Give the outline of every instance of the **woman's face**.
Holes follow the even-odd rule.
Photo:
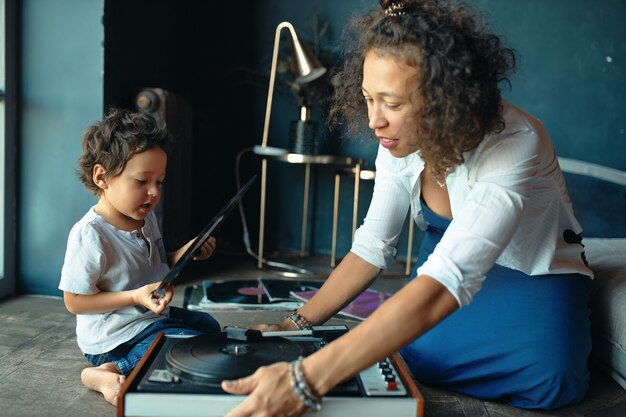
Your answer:
[[[369,124],[380,144],[385,148],[395,157],[405,157],[419,149],[419,123],[418,114],[423,105],[423,97],[419,90],[419,77],[418,69],[388,55],[382,55],[374,51],[369,51],[364,60],[362,91],[367,104]]]

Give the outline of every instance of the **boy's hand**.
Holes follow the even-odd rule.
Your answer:
[[[159,315],[162,314],[172,300],[174,289],[173,285],[167,285],[165,288],[165,295],[162,297],[156,294],[156,290],[159,286],[161,282],[156,282],[142,287],[135,290],[133,297],[135,303],[143,306]]]
[[[193,258],[195,260],[202,260],[206,259],[211,256],[216,246],[216,239],[212,236],[207,239],[203,243],[196,251],[196,253]],[[174,266],[182,256],[195,241],[195,239],[193,239],[188,242],[182,247],[176,251],[168,254],[168,263],[170,267]]]
[[[203,243],[197,251],[193,259],[196,260],[203,260],[209,258],[215,249],[216,245],[216,239],[211,236]],[[191,244],[193,240],[188,243]]]

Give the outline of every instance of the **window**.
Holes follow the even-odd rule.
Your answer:
[[[19,0],[0,0],[0,297],[13,293],[15,285],[15,238],[16,222],[15,218],[16,210],[14,206],[16,180],[14,175],[15,167],[15,147],[16,93],[15,70],[17,66],[15,58],[15,48],[18,43],[16,39],[17,29],[16,11]]]
[[[5,4],[5,0],[0,0],[0,91],[0,166],[5,167],[6,165],[4,162],[6,158],[5,133],[6,129],[5,124],[5,80],[6,46],[5,39],[6,33]],[[0,278],[3,279],[5,275],[4,262],[5,252],[4,248],[5,244],[5,229],[4,225],[5,221],[5,193],[6,189],[5,184],[5,169],[0,169],[0,235],[3,239],[0,239]]]

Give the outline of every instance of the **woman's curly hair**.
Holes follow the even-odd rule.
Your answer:
[[[420,118],[420,155],[431,167],[435,175],[442,176],[464,162],[463,153],[476,147],[487,133],[501,131],[504,127],[501,111],[499,84],[504,81],[510,85],[508,76],[515,71],[516,58],[514,50],[503,45],[499,37],[488,32],[476,13],[463,4],[453,5],[450,1],[434,0],[380,0],[381,6],[362,17],[353,17],[344,31],[345,59],[342,67],[334,79],[335,91],[333,103],[329,117],[331,124],[345,122],[350,134],[367,127],[367,108],[362,95],[363,65],[366,54],[370,51],[391,56],[417,68],[421,76],[420,88],[425,100],[425,106],[416,117]],[[388,13],[393,3],[394,13]]]
[[[79,159],[77,173],[81,181],[87,189],[96,195],[100,194],[101,190],[93,181],[93,169],[96,164],[102,165],[105,169],[108,177],[112,178],[120,174],[128,162],[134,155],[153,148],[158,147],[168,153],[171,139],[166,128],[159,125],[155,119],[146,113],[129,111],[124,109],[112,109],[101,122],[96,123],[88,128],[83,135],[83,152]]]

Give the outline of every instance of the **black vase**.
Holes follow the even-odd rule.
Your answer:
[[[295,153],[307,155],[318,155],[320,152],[320,145],[317,139],[318,126],[317,122],[309,120],[305,121],[301,120],[295,120],[290,123],[289,136],[289,150],[291,153]]]

